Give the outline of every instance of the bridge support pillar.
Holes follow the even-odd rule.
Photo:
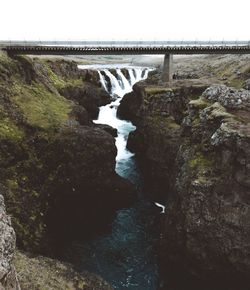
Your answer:
[[[168,84],[170,83],[172,79],[173,63],[173,54],[165,54],[163,68],[162,76],[162,80],[164,83],[168,83]]]

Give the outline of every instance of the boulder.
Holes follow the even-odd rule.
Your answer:
[[[250,79],[249,79],[245,81],[243,86],[246,90],[250,90]]]
[[[213,85],[206,89],[202,95],[202,97],[210,101],[216,102],[217,101],[226,108],[231,109],[249,109],[250,107],[250,92],[247,90],[241,89],[237,89],[230,87],[225,86],[227,85]]]
[[[134,123],[136,123],[136,119],[138,118],[138,114],[142,106],[143,102],[143,91],[140,87],[139,85],[135,84],[133,87],[133,91],[127,94],[123,97],[117,110],[117,115],[120,119],[129,120],[133,122]]]
[[[60,89],[59,90],[60,94],[64,96],[66,98],[72,100],[76,103],[82,106],[88,111],[89,115],[92,119],[96,119],[98,116],[99,111],[99,107],[108,104],[111,100],[111,98],[109,94],[104,91],[104,89],[97,87],[93,84],[88,82],[79,85],[71,84],[70,84]]]
[[[117,129],[114,128],[108,125],[104,124],[95,124],[95,126],[107,132],[113,136],[113,137],[117,137]]]

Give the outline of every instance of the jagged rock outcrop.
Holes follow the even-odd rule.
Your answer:
[[[115,139],[108,133],[100,129],[85,126],[73,127],[65,127],[46,148],[43,158],[43,162],[47,167],[46,173],[51,177],[51,208],[49,214],[49,221],[50,229],[57,238],[61,234],[73,236],[76,235],[87,237],[87,231],[95,231],[98,225],[102,224],[108,221],[116,209],[129,205],[136,197],[134,188],[129,182],[118,176],[115,172],[115,158],[116,154]],[[78,229],[80,228],[84,229],[84,231]]]
[[[146,174],[146,181],[150,179],[149,186],[146,182],[147,189],[153,189],[154,195],[159,193],[161,198],[166,200],[166,213],[162,218],[162,226],[163,234],[159,251],[161,274],[168,283],[161,289],[169,289],[170,285],[174,289],[216,289],[225,290],[248,289],[250,278],[250,202],[249,198],[250,186],[250,143],[249,92],[245,90],[239,90],[221,85],[214,85],[208,88],[204,87],[197,88],[192,91],[187,88],[165,89],[145,84],[141,90],[138,99],[132,104],[134,110],[130,110],[131,97],[136,98],[138,94],[134,92],[126,96],[120,110],[124,116],[132,119],[137,124],[137,130],[129,136],[128,144],[129,148],[135,151]]]
[[[94,84],[87,82],[85,84],[79,85],[70,84],[63,88],[59,89],[60,94],[69,99],[84,107],[88,112],[91,118],[91,119],[95,119],[98,117],[99,109],[100,106],[104,106],[110,102],[110,95],[105,92],[102,88],[96,87]]]
[[[193,289],[200,288],[200,283],[205,283],[202,289],[248,289],[250,278],[250,208],[249,204],[250,180],[250,163],[249,105],[248,93],[243,90],[236,90],[222,86],[213,86],[205,91],[199,99],[191,101],[188,106],[188,113],[182,122],[183,139],[178,151],[175,165],[176,181],[173,187],[173,193],[168,203],[164,224],[164,235],[162,243],[162,249],[165,273],[185,273],[182,282],[178,283],[180,287],[191,282]],[[230,108],[230,113],[226,108]]]
[[[104,124],[95,124],[95,126],[107,132],[113,136],[113,137],[117,137],[117,129],[114,128],[108,125]]]
[[[3,194],[5,194],[6,189],[0,184],[0,290],[20,290],[19,283],[17,277],[15,268],[13,264],[13,260],[15,252],[15,233],[11,223],[10,217],[6,213],[4,201]]]
[[[249,79],[245,81],[243,86],[244,86],[245,89],[250,90],[250,79]]]
[[[131,120],[137,127],[135,131],[130,133],[127,145],[130,151],[135,152],[145,177],[145,189],[150,195],[153,193],[152,198],[162,200],[166,199],[166,192],[170,190],[171,185],[174,175],[173,166],[177,152],[181,133],[180,123],[183,118],[188,100],[185,95],[191,95],[195,96],[199,94],[204,90],[204,86],[200,87],[180,88],[171,89],[158,86],[153,86],[146,81],[135,85],[132,92],[124,96],[118,109],[119,117]]]
[[[224,85],[213,85],[208,88],[202,95],[207,100],[216,102],[217,101],[226,108],[231,109],[249,109],[250,99],[250,92],[246,90],[242,89],[240,89],[230,88]]]

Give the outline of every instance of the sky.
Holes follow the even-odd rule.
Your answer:
[[[118,0],[7,0],[1,0],[0,7],[0,40],[118,40],[250,40],[250,23],[249,18],[250,0],[171,0],[128,0],[124,1]]]

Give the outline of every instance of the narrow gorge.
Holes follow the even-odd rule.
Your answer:
[[[98,274],[111,284],[116,289],[139,289],[150,290],[157,289],[158,281],[158,270],[156,258],[155,247],[156,242],[159,232],[157,222],[159,218],[159,211],[152,201],[146,198],[142,190],[142,179],[134,155],[126,147],[129,133],[137,129],[130,121],[122,120],[117,118],[117,109],[124,95],[131,92],[134,84],[147,78],[148,74],[152,69],[140,67],[123,67],[121,68],[107,68],[98,72],[102,85],[111,96],[113,101],[111,103],[101,107],[98,118],[93,122],[97,124],[108,125],[117,130],[116,141],[117,152],[116,159],[116,172],[121,176],[129,180],[137,188],[135,202],[131,207],[123,209],[117,211],[109,233],[100,236],[87,242],[76,241],[70,244],[65,251],[67,259],[74,264],[77,264],[78,270],[85,269]],[[81,69],[86,68],[81,65]]]
[[[250,276],[250,222],[249,200],[250,178],[249,123],[250,98],[249,83],[250,75],[249,58],[245,56],[186,58],[177,60],[178,76],[169,87],[160,80],[161,69],[148,65],[106,63],[98,65],[86,64],[65,58],[47,58],[27,56],[9,56],[1,51],[0,56],[0,199],[1,229],[0,252],[0,289],[11,290],[75,290],[79,289],[104,290],[122,289],[155,290],[249,290]]]

